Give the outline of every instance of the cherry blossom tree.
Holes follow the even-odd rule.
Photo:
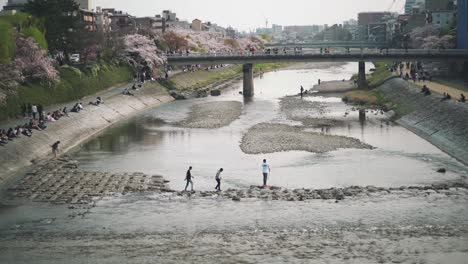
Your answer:
[[[456,46],[454,37],[450,35],[445,35],[441,37],[435,36],[430,36],[426,38],[423,39],[423,42],[421,48],[426,49],[448,49],[455,48]]]
[[[424,42],[424,39],[433,36],[438,36],[441,32],[441,27],[433,24],[428,24],[428,25],[421,27],[416,28],[409,34],[410,36],[411,46],[414,48],[421,48]]]
[[[54,68],[54,60],[48,57],[46,51],[39,48],[32,38],[17,37],[16,42],[16,53],[14,62],[15,68],[21,71],[23,76],[27,78],[36,79],[40,79],[38,80],[53,82],[59,79],[58,71]]]
[[[126,35],[123,40],[124,47],[121,56],[124,60],[135,68],[140,70],[147,67],[151,70],[155,70],[157,67],[165,64],[165,58],[157,47],[154,41],[148,37],[142,35],[136,34]]]
[[[265,40],[254,35],[249,37],[237,39],[229,38],[218,32],[199,31],[195,31],[179,28],[173,28],[165,34],[164,38],[171,51],[185,51],[182,49],[187,49],[194,52],[234,52],[253,48],[257,50],[261,50],[264,48]]]

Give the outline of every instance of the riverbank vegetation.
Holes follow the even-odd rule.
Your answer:
[[[374,70],[367,79],[369,87],[370,87],[374,88],[380,84],[386,79],[391,76],[392,76],[392,74],[387,68],[388,62],[384,62],[380,61],[382,62],[374,62],[375,67]]]
[[[59,73],[61,77],[60,81],[50,84],[46,84],[42,82],[26,82],[19,85],[14,93],[9,93],[6,98],[4,104],[0,104],[0,120],[15,117],[20,114],[27,103],[34,104],[40,104],[44,106],[71,101],[72,100],[78,100],[83,97],[98,92],[115,85],[133,80],[133,71],[127,64],[112,64],[102,63],[87,66],[82,69],[70,66],[66,66],[59,68]]]
[[[240,77],[242,76],[242,65],[231,65],[225,67],[207,71],[208,70],[199,70],[195,72],[191,72],[179,73],[172,77],[167,81],[162,81],[162,84],[169,89],[186,90],[196,90],[201,89],[218,82]],[[270,64],[254,64],[254,74],[260,74],[261,72],[265,72],[272,71],[277,69],[284,68],[290,64],[284,63],[272,63]]]

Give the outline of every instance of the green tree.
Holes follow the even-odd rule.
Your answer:
[[[79,5],[73,0],[29,0],[25,7],[25,11],[43,20],[46,32],[46,38],[49,45],[49,50],[52,52],[58,52],[63,51],[66,55],[72,51],[75,31],[80,18],[79,15]]]

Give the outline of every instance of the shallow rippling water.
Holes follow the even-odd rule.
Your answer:
[[[242,137],[250,127],[263,122],[279,122],[293,124],[299,123],[288,120],[280,110],[279,100],[284,96],[297,94],[301,85],[307,89],[312,88],[319,78],[323,81],[347,79],[357,70],[357,63],[350,63],[342,66],[325,69],[289,70],[267,73],[261,78],[255,79],[255,98],[246,100],[237,92],[241,90],[241,82],[231,89],[224,91],[222,96],[173,102],[151,110],[129,121],[111,128],[100,136],[84,145],[76,155],[83,169],[125,172],[141,172],[161,175],[171,181],[170,186],[175,189],[183,189],[185,172],[188,166],[193,166],[195,188],[199,190],[211,190],[214,186],[214,175],[219,167],[224,167],[223,188],[242,188],[261,183],[260,165],[263,158],[268,159],[272,169],[270,184],[290,188],[318,188],[339,187],[353,185],[372,185],[384,187],[408,185],[421,185],[450,180],[455,180],[467,175],[467,168],[424,140],[404,128],[386,120],[380,113],[369,112],[366,122],[360,122],[357,112],[352,112],[350,107],[340,101],[339,95],[316,95],[304,99],[324,104],[326,110],[322,113],[312,113],[312,117],[337,119],[345,121],[340,126],[309,129],[313,131],[356,138],[375,147],[375,150],[364,150],[346,149],[323,154],[317,154],[297,151],[262,155],[247,155],[240,150],[239,145]],[[185,119],[193,104],[214,101],[241,101],[244,105],[242,116],[228,126],[218,129],[186,129],[173,126],[170,124]],[[440,174],[435,171],[440,167],[448,168],[448,173]],[[344,116],[347,111],[350,115]]]

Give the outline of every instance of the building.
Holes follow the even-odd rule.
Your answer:
[[[227,37],[234,39],[237,37],[237,33],[235,29],[231,27],[229,27],[226,29],[226,33]]]
[[[109,33],[111,30],[111,18],[109,13],[105,12],[103,12],[101,7],[96,7],[96,22],[97,30],[105,33]]]
[[[92,1],[93,0],[75,0],[76,3],[79,4],[79,8],[81,9],[88,10],[93,10]]]
[[[392,14],[389,12],[363,12],[358,14],[358,25],[362,26],[365,25],[380,23],[382,18],[385,16],[389,16]]]
[[[457,42],[458,40],[457,47],[460,49],[468,49],[468,0],[458,0],[457,7],[458,11],[457,26]]]
[[[135,23],[135,18],[128,14],[121,11],[116,11],[115,9],[111,8],[102,9],[103,14],[104,13],[108,13],[109,16],[111,21],[110,27],[110,31],[114,33],[128,34],[136,32],[137,28],[136,21]]]
[[[7,4],[3,8],[3,10],[7,11],[12,10],[21,10],[24,5],[29,1],[27,0],[8,0]]]
[[[85,29],[89,31],[97,31],[97,14],[93,11],[88,10],[84,9],[80,9],[79,15],[82,23],[83,23]]]
[[[377,23],[375,24],[369,24],[368,27],[368,31],[367,33],[369,42],[387,42],[387,24],[385,23]]]
[[[274,24],[272,26],[272,30],[273,34],[278,34],[282,32],[283,30],[283,26]]]
[[[434,11],[431,13],[432,19],[432,23],[435,24],[439,25],[443,27],[447,27],[450,26],[455,17],[455,14],[457,14],[453,11]]]
[[[412,8],[415,3],[415,0],[406,0],[405,5],[405,14],[411,14],[412,12]]]
[[[405,7],[405,14],[417,14],[421,13],[425,11],[426,1],[427,0],[406,0]]]
[[[416,28],[425,26],[426,24],[426,15],[424,14],[416,14],[411,16],[403,15],[398,17],[399,29],[400,33],[404,35],[409,33]]]
[[[167,30],[168,26],[165,19],[160,15],[156,15],[155,17],[146,17],[134,18],[135,23],[138,30],[150,30],[158,32],[163,33]]]
[[[302,26],[284,26],[283,31],[287,32],[288,33],[307,34],[314,34],[319,32],[319,26],[313,25],[306,25]]]
[[[165,20],[167,22],[173,22],[177,21],[177,17],[176,13],[174,13],[169,10],[164,10],[162,14],[162,16]]]
[[[426,5],[425,3],[426,10],[430,12],[439,11],[455,10],[455,5],[453,0],[426,0]]]
[[[191,29],[195,31],[201,31],[203,30],[203,26],[202,21],[198,19],[194,19],[191,24]]]
[[[172,27],[178,27],[180,28],[189,30],[191,27],[191,23],[187,22],[189,21],[178,20],[177,21],[171,22],[169,22],[169,26]]]

